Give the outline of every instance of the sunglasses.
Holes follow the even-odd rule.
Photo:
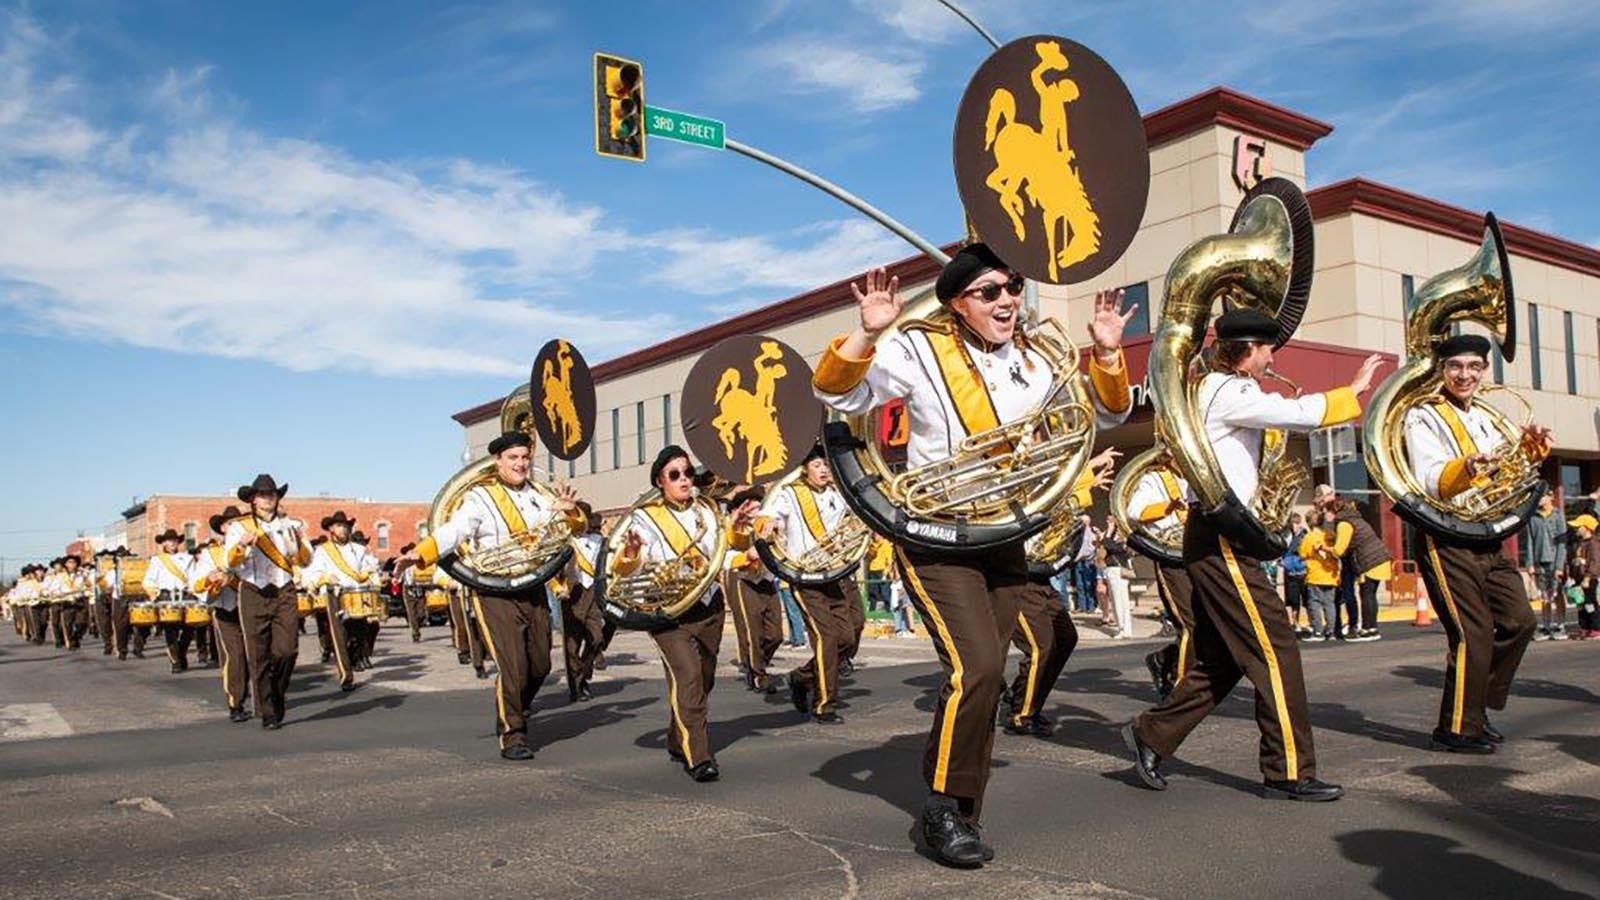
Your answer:
[[[1013,274],[1011,278],[1002,284],[990,282],[962,292],[962,296],[973,297],[979,297],[986,303],[994,303],[999,299],[1002,290],[1011,297],[1021,296],[1025,287],[1025,278],[1019,274]]]
[[[669,481],[687,480],[692,478],[693,472],[689,469],[683,468],[665,469],[662,474],[664,478]]]

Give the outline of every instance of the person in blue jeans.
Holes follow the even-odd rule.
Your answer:
[[[777,589],[783,605],[787,619],[789,636],[788,645],[793,648],[804,648],[809,646],[806,629],[797,603],[788,584],[780,580],[777,584]]]
[[[1074,607],[1077,612],[1090,612],[1096,608],[1096,584],[1099,578],[1099,570],[1095,560],[1099,534],[1094,528],[1088,515],[1083,515],[1079,517],[1081,523],[1080,542],[1072,568],[1073,582],[1075,594]]]

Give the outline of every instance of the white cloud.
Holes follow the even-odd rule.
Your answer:
[[[811,225],[784,235],[782,241],[764,237],[719,238],[706,232],[687,230],[652,237],[653,245],[672,254],[676,259],[655,272],[652,277],[661,283],[681,291],[708,295],[761,289],[794,293],[830,283],[916,251],[874,223],[858,220],[841,220]],[[726,302],[708,306],[711,311],[727,308]]]
[[[927,63],[920,55],[886,46],[848,46],[835,39],[816,37],[791,37],[757,48],[751,55],[755,69],[764,70],[760,76],[780,91],[799,96],[831,96],[839,98],[852,112],[876,112],[908,104],[921,97],[918,85]]]

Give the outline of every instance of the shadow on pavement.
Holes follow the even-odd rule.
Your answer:
[[[1600,766],[1600,735],[1544,735],[1539,740],[1556,744],[1561,751],[1578,760],[1593,766]]]
[[[1600,695],[1576,685],[1534,678],[1519,678],[1513,681],[1510,691],[1512,696],[1519,697],[1593,704],[1600,704]],[[1443,690],[1443,669],[1420,666],[1398,666],[1391,670],[1392,676],[1409,679],[1420,686]]]
[[[1592,856],[1596,850],[1595,833],[1600,830],[1600,800],[1586,796],[1527,790],[1509,785],[1509,779],[1526,773],[1500,766],[1475,764],[1471,765],[1429,765],[1413,767],[1407,771],[1447,794],[1462,807],[1490,818],[1495,825],[1535,841],[1543,846],[1562,847]]]
[[[1411,831],[1374,829],[1343,834],[1335,838],[1344,857],[1352,862],[1375,869],[1371,884],[1374,889],[1388,898],[1446,897],[1451,896],[1577,899],[1588,895],[1565,890],[1550,881],[1527,874],[1463,849],[1459,842],[1448,837]]]

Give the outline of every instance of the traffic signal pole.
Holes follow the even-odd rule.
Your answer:
[[[937,0],[944,6],[976,30],[993,48],[998,50],[1001,46],[1000,42],[971,15],[951,0]]]

